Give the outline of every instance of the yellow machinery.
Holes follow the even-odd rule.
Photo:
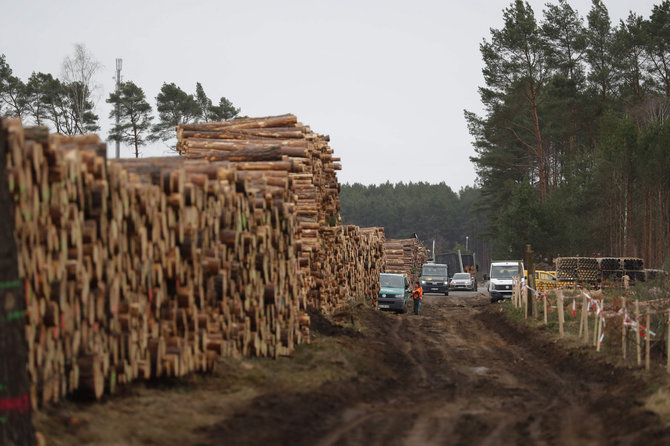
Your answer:
[[[535,271],[535,277],[536,287],[538,292],[548,292],[553,289],[557,288],[557,277],[555,271]],[[526,278],[528,273],[529,272],[524,271]]]

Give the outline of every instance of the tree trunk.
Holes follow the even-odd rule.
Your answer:
[[[35,435],[31,419],[28,373],[27,374],[28,352],[25,331],[25,300],[21,294],[22,288],[19,278],[17,246],[14,237],[14,217],[8,185],[6,159],[8,137],[5,127],[6,120],[1,122],[0,129],[0,205],[3,210],[0,220],[0,359],[0,422],[0,445],[35,445]]]
[[[616,245],[617,247],[617,234],[616,230],[617,224],[617,217],[616,206],[617,198],[614,192],[614,187],[612,187],[610,191],[610,202],[611,200],[610,209],[610,232],[611,230],[610,239],[611,244],[610,248],[610,252],[613,256],[617,254]]]
[[[625,226],[626,230],[624,244],[625,244],[624,255],[627,256],[635,256],[633,238],[633,230],[632,232],[633,224],[632,220],[633,214],[632,184],[632,180],[629,176],[626,181],[626,187],[625,218],[626,216]]]
[[[646,202],[648,210],[647,233],[646,242],[646,246],[644,249],[647,264],[654,263],[654,253],[655,255],[653,248],[654,242],[653,219],[654,221],[653,202],[653,197],[652,192],[650,189],[647,193],[647,198]]]
[[[138,140],[137,129],[136,125],[134,123],[133,125],[134,144],[135,146],[135,157],[138,158],[139,158]]]
[[[539,123],[539,119],[537,111],[537,101],[535,85],[531,84],[531,100],[532,112],[534,123],[534,129],[537,147],[536,152],[536,156],[538,165],[538,169],[540,188],[540,199],[541,203],[544,203],[546,192],[547,183],[543,155],[543,143]]]

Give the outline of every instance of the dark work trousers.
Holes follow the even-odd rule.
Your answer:
[[[422,300],[420,299],[414,299],[414,313],[415,315],[419,315],[420,309],[422,304]]]

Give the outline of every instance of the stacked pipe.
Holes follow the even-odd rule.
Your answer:
[[[602,272],[602,280],[606,281],[613,280],[620,280],[623,276],[623,266],[620,258],[604,257],[598,259],[599,265]]]
[[[577,264],[577,278],[579,282],[588,282],[593,283],[598,281],[600,277],[599,265],[596,258],[584,257],[579,257]]]
[[[411,285],[417,281],[423,264],[427,261],[427,255],[425,247],[421,244],[417,238],[411,238],[409,239],[387,239],[385,243],[385,247],[387,263],[386,272],[391,273],[404,274]]]
[[[646,276],[644,270],[644,259],[635,258],[599,257],[597,258],[587,257],[564,257],[555,259],[556,265],[558,286],[571,286],[574,284],[589,284],[596,285],[602,282],[620,281],[624,275],[628,275],[631,281],[644,281]]]
[[[554,261],[556,262],[557,280],[559,283],[563,282],[567,283],[576,282],[578,275],[578,258],[574,257],[570,257],[566,258],[558,258]]]
[[[624,274],[627,274],[632,281],[645,281],[646,277],[644,270],[644,263],[643,259],[637,258],[622,258]]]
[[[70,138],[49,134],[46,128],[23,128],[19,120],[2,120],[9,138],[8,177],[15,208],[15,226],[19,249],[20,273],[26,288],[26,313],[32,405],[36,408],[73,392],[98,397],[132,380],[164,376],[180,376],[193,371],[209,369],[220,355],[280,356],[292,354],[295,345],[308,340],[309,318],[304,311],[309,304],[335,310],[348,297],[364,298],[374,304],[378,275],[385,263],[382,229],[326,224],[339,222],[336,169],[324,139],[300,127],[308,148],[285,155],[283,146],[246,147],[242,150],[177,157],[114,161],[105,160],[106,148],[95,134]]]
[[[596,284],[600,279],[600,270],[598,262],[595,258],[585,257],[564,257],[556,259],[557,283],[561,286],[568,286],[573,283],[588,284]]]

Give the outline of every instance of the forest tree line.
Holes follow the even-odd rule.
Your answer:
[[[430,184],[425,182],[392,184],[388,182],[384,184],[367,186],[359,183],[342,185],[340,195],[342,220],[344,224],[353,224],[365,227],[384,227],[386,238],[403,239],[411,237],[415,234],[428,248],[432,248],[432,240],[436,242],[436,252],[440,253],[458,250],[476,251],[479,256],[487,253],[485,215],[476,209],[480,196],[479,190],[471,187],[464,188],[457,193],[444,183]]]
[[[655,5],[647,19],[631,11],[626,19],[613,24],[604,1],[594,0],[585,18],[563,0],[548,3],[538,16],[527,2],[516,0],[503,10],[504,24],[480,44],[485,84],[479,90],[484,112],[481,116],[465,110],[465,116],[475,147],[476,185],[457,194],[445,185],[414,184],[346,185],[342,187],[342,213],[344,222],[368,226],[385,226],[388,237],[405,237],[415,232],[424,240],[441,239],[445,251],[462,244],[467,233],[490,246],[492,258],[521,258],[526,244],[530,242],[540,261],[550,261],[556,257],[603,255],[644,257],[647,267],[660,267],[670,259],[670,0]]]
[[[94,93],[97,87],[96,76],[100,74],[102,66],[83,44],[76,44],[72,55],[66,56],[63,61],[60,77],[49,73],[35,72],[25,81],[15,76],[4,54],[0,54],[0,116],[20,117],[24,123],[49,126],[52,131],[66,135],[92,133],[100,130],[100,118],[95,112]],[[112,107],[109,117],[112,123],[108,138],[134,146],[135,157],[139,157],[139,148],[149,142],[158,141],[169,141],[175,137],[175,128],[178,124],[227,120],[240,117],[240,108],[235,107],[226,97],[221,97],[216,104],[209,98],[201,84],[197,81],[194,93],[188,93],[174,83],[164,82],[155,100],[156,115],[142,88],[130,80],[117,84],[114,91],[110,92],[106,100]]]
[[[648,266],[661,266],[670,254],[670,60],[670,1],[666,0],[654,6],[648,19],[632,11],[625,20],[613,24],[603,0],[594,0],[585,18],[563,0],[547,4],[541,15],[537,15],[526,1],[516,0],[503,10],[504,24],[480,44],[485,84],[478,90],[485,111],[482,117],[466,110],[465,116],[475,143],[476,155],[471,158],[475,165],[481,194],[480,204],[488,219],[494,257],[509,252],[520,255],[527,242],[544,257],[594,254],[644,257]]]

